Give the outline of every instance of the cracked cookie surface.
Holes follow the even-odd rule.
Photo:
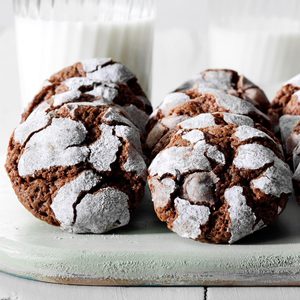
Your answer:
[[[282,149],[276,138],[248,123],[246,116],[240,116],[239,122],[224,122],[224,117],[214,117],[210,114],[204,114],[184,121],[177,126],[177,130],[172,133],[168,143],[156,156],[149,167],[149,173],[148,180],[156,213],[160,220],[166,222],[168,227],[181,236],[201,241],[219,243],[232,243],[273,222],[277,216],[284,208],[287,200],[292,191],[291,171],[283,159]],[[228,119],[235,120],[235,115],[228,114]]]
[[[151,115],[147,125],[147,131],[146,146],[149,153],[151,153],[156,144],[170,131],[179,123],[191,117],[204,113],[210,113],[219,112],[232,113],[247,116],[253,119],[255,122],[260,123],[266,127],[270,128],[269,118],[248,101],[228,94],[220,90],[203,87],[179,92],[168,94],[163,101],[154,111]]]
[[[138,89],[136,79],[129,71],[125,72],[125,67],[110,60],[92,60],[69,67],[51,77],[50,82],[35,99],[23,116],[22,122],[15,130],[10,140],[6,164],[6,168],[16,193],[22,204],[35,216],[53,225],[57,225],[65,230],[76,233],[101,233],[128,224],[132,212],[143,197],[147,171],[141,144],[141,138],[146,123],[147,109],[146,101],[135,94],[142,95]],[[143,118],[133,119],[127,109],[132,106],[143,113]],[[93,75],[79,77],[89,73]],[[102,71],[108,67],[113,69]],[[107,79],[112,82],[102,82]],[[133,87],[127,86],[130,82]]]
[[[177,92],[195,88],[212,88],[220,90],[225,92],[229,94],[249,101],[254,105],[260,110],[266,113],[270,105],[270,103],[263,90],[256,85],[243,75],[237,73],[236,71],[228,69],[207,69],[184,83],[174,91]]]

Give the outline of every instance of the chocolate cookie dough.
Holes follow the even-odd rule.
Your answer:
[[[101,82],[115,78],[103,78],[104,71],[96,78],[80,77],[81,65],[75,65],[50,78],[51,83],[35,98],[34,102],[24,114],[22,122],[15,130],[10,140],[6,164],[6,168],[15,191],[21,203],[36,217],[50,224],[59,226],[65,230],[76,233],[101,233],[128,224],[132,212],[143,196],[147,173],[140,139],[145,122],[134,118],[127,112],[130,106],[146,114],[147,110],[131,90],[126,84]],[[87,72],[91,72],[95,66],[94,62],[82,67]],[[119,99],[119,93],[128,97]],[[107,61],[107,66],[117,66]],[[114,74],[122,77],[123,72]],[[73,72],[75,77],[70,77],[71,70]],[[122,78],[114,81],[120,82]]]
[[[263,131],[253,127],[253,123],[245,116],[237,121],[236,115],[227,114],[216,117],[210,114],[205,114],[183,121],[177,126],[177,131],[173,132],[169,143],[159,152],[150,165],[148,180],[156,213],[160,220],[167,223],[168,228],[183,237],[205,242],[222,243],[233,243],[246,236],[272,223],[283,210],[289,196],[292,192],[292,176],[289,167],[283,160],[283,155],[281,147],[277,140]]]

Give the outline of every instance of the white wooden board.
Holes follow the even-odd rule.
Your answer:
[[[181,238],[167,230],[164,225],[157,220],[153,212],[150,198],[146,198],[142,207],[137,213],[135,220],[130,226],[104,235],[74,235],[66,233],[35,218],[21,206],[13,192],[6,176],[2,175],[0,181],[0,270],[23,277],[43,281],[74,284],[109,285],[200,285],[204,286],[215,285],[300,285],[300,207],[291,201],[281,218],[272,228],[263,230],[235,245],[221,245],[205,244]]]

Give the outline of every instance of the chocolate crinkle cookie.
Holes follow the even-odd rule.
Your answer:
[[[268,116],[258,109],[249,101],[229,94],[219,89],[204,87],[196,88],[172,93],[166,96],[162,102],[154,111],[151,115],[147,125],[147,130],[146,147],[151,156],[154,157],[152,151],[156,144],[171,130],[173,130],[178,123],[191,117],[204,113],[225,112],[248,116],[256,122],[260,123],[266,127],[271,128]]]
[[[270,103],[263,90],[256,85],[243,75],[237,73],[236,71],[228,69],[207,69],[181,85],[174,92],[182,91],[195,88],[212,88],[220,90],[232,95],[249,101],[259,109],[266,113],[270,105]]]
[[[143,196],[147,173],[141,142],[147,114],[152,111],[135,78],[125,67],[110,60],[102,59],[79,63],[63,70],[50,78],[49,82],[36,97],[23,116],[22,122],[14,131],[9,144],[6,168],[16,193],[21,203],[34,215],[50,224],[59,226],[65,230],[76,233],[102,233],[128,224],[133,210],[138,204]],[[136,111],[140,112],[140,120],[136,115]]]
[[[277,93],[271,104],[269,111],[269,115],[273,124],[277,125],[278,121],[281,116],[285,114],[292,115],[300,115],[300,74],[287,81]]]
[[[295,194],[299,202],[300,174],[300,168],[299,164],[300,160],[300,73],[285,83],[277,94],[272,103],[269,113],[272,122],[278,127],[284,147],[286,158],[294,172],[293,176],[293,180],[295,188]]]
[[[277,139],[272,135],[255,127],[254,122],[247,116],[239,116],[227,113],[219,115],[207,114],[187,119],[178,124],[175,131],[171,135],[169,143],[159,152],[150,165],[148,180],[156,213],[159,219],[167,224],[170,229],[183,237],[206,242],[223,243],[233,243],[246,236],[272,223],[285,207],[288,197],[292,192],[292,176],[288,165],[284,162],[281,146]]]

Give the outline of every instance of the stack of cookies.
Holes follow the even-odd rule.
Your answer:
[[[286,82],[278,92],[272,103],[269,113],[273,121],[277,126],[279,132],[283,143],[286,156],[289,163],[293,171],[293,180],[297,199],[300,196],[298,191],[300,187],[300,165],[299,167],[300,159],[300,74]]]
[[[60,71],[49,79],[23,115],[21,124],[15,129],[9,144],[6,168],[16,193],[22,204],[35,216],[51,224],[60,226],[64,230],[76,233],[101,233],[128,224],[133,210],[143,197],[147,173],[141,142],[145,133],[145,125],[152,110],[151,105],[134,76],[125,66],[110,59],[94,59],[75,64]]]
[[[262,90],[246,78],[231,70],[208,70],[185,83],[166,97],[150,117],[147,127],[146,145],[148,153],[152,160],[148,172],[148,181],[156,214],[160,220],[167,223],[168,228],[183,237],[206,242],[221,243],[232,243],[272,223],[283,210],[292,191],[291,170],[285,162],[281,144],[272,131],[272,124],[268,116],[269,102]]]

